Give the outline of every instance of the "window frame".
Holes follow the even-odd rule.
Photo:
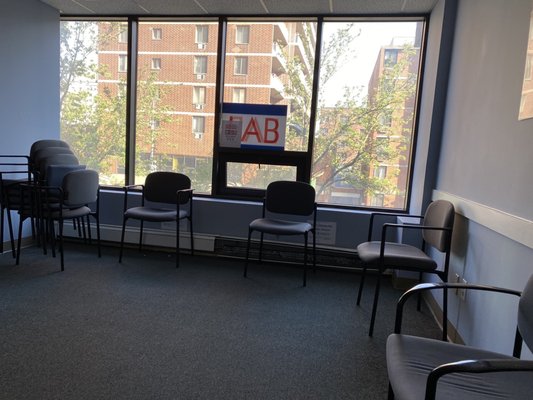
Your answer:
[[[212,194],[200,196],[256,199],[264,195],[264,190],[236,190],[226,185],[227,162],[247,162],[274,165],[297,166],[297,179],[303,181],[310,182],[313,141],[316,125],[314,119],[310,125],[307,150],[293,152],[289,151],[273,152],[264,150],[243,152],[238,149],[223,149],[218,146],[218,141],[215,134],[213,157]],[[389,16],[387,20],[396,18],[400,21],[410,20],[419,22],[423,24],[423,30],[416,96],[414,108],[413,130],[409,166],[409,170],[405,208],[399,212],[409,210],[413,180],[413,167],[415,160],[415,149],[418,132],[418,126],[421,90],[421,82],[423,78],[423,66],[427,43],[426,37],[428,20],[427,16],[411,15]],[[119,54],[119,58],[125,57],[127,68],[118,72],[128,73],[128,103],[132,102],[131,97],[135,98],[135,91],[130,88],[135,85],[130,80],[136,71],[130,71],[130,67],[135,63],[138,57],[136,40],[137,28],[140,18],[135,16],[128,16],[128,54]],[[316,117],[317,107],[316,101],[317,81],[319,66],[322,24],[328,19],[320,16],[306,17],[317,23],[317,28],[315,62],[313,73],[313,86],[312,117]],[[224,80],[221,66],[228,57],[225,51],[225,43],[218,43],[217,60],[216,98],[221,99],[224,92]],[[209,58],[205,55],[194,55],[194,62],[193,71],[195,75],[206,75],[209,65]],[[210,20],[218,22],[218,37],[224,37],[230,18],[221,16]],[[368,205],[360,207],[321,203],[329,208],[344,208],[369,210],[376,207]],[[245,60],[245,73],[236,73],[236,64],[233,69],[235,75],[246,76],[249,72],[249,60],[247,56],[234,56],[235,62],[239,59]],[[136,141],[131,136],[135,131],[130,121],[135,121],[131,116],[127,116],[127,141]],[[215,128],[220,123],[221,101],[215,101]],[[251,25],[239,24],[238,27],[247,27],[248,42],[242,43],[238,39],[237,28],[235,35],[235,44],[249,44],[251,29]],[[207,40],[198,41],[197,33],[195,29],[195,44],[208,43],[209,25],[195,24],[207,30]],[[126,172],[125,176],[126,184],[132,183],[131,169],[126,160]],[[295,16],[289,17],[274,17],[272,21],[286,22]],[[134,151],[127,145],[125,158],[135,159],[128,152]],[[204,116],[197,116],[203,119],[203,136],[205,133],[206,121]],[[341,19],[349,21],[353,20],[355,16],[346,16]],[[135,113],[128,104],[128,114]],[[244,89],[246,102],[247,92],[246,87],[233,89]],[[246,21],[255,22],[256,18],[250,17]],[[76,16],[69,16],[67,20],[74,20]],[[386,212],[399,209],[386,208]],[[366,17],[362,20],[371,20],[371,17]],[[152,21],[158,18],[146,19],[146,21]],[[197,68],[199,63],[202,67],[201,71]],[[266,21],[263,17],[257,21]],[[242,72],[241,64],[238,72]],[[134,32],[129,31],[135,26]],[[175,21],[181,21],[177,16]],[[102,16],[102,21],[107,20]]]

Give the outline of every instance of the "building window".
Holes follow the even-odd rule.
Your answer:
[[[127,55],[120,54],[118,60],[118,72],[127,72]]]
[[[382,179],[386,178],[387,171],[387,167],[385,166],[383,166],[379,165],[381,166],[376,166],[374,169],[374,177],[377,178]]]
[[[160,70],[161,68],[161,58],[152,58],[151,63],[151,69],[154,70]]]
[[[383,207],[384,205],[384,194],[374,194],[371,199],[371,206],[376,207]]]
[[[205,104],[206,92],[206,88],[202,86],[197,86],[193,87],[193,104],[198,107],[198,106],[202,106]]]
[[[160,121],[156,119],[152,119],[150,122],[150,126],[151,130],[155,130],[159,129],[160,125]]]
[[[399,50],[397,49],[385,49],[384,52],[384,68],[388,68],[392,67],[397,64],[398,60],[398,54]]]
[[[248,57],[244,57],[238,56],[240,57],[235,57],[234,68],[234,74],[237,75],[247,75],[248,71]]]
[[[119,29],[118,42],[121,43],[127,43],[128,41],[128,25],[126,24],[120,24]]]
[[[207,72],[207,56],[195,56],[194,59],[194,74],[201,75],[205,75]]]
[[[235,43],[238,44],[247,44],[249,43],[249,39],[250,27],[249,25],[236,25],[236,34]]]
[[[162,38],[162,29],[160,28],[152,28],[151,33],[152,31],[152,40],[161,40]]]
[[[193,134],[196,139],[200,139],[202,138],[205,131],[205,117],[201,116],[193,116],[192,119],[192,128]]]
[[[245,103],[246,101],[246,88],[233,88],[232,93],[232,102],[235,103]]]
[[[196,28],[195,39],[195,43],[200,44],[204,44],[208,43],[208,34],[209,30],[208,29],[208,25],[197,25]]]

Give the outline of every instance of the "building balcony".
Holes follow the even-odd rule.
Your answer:
[[[279,23],[275,23],[274,26],[273,41],[276,42],[281,43],[286,46],[289,42],[289,31],[286,24],[281,22]]]
[[[285,58],[283,50],[280,45],[274,41],[272,49],[272,73],[278,75],[286,72],[287,70],[286,58]]]

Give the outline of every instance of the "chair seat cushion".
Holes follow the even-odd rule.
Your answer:
[[[157,222],[168,221],[175,221],[178,215],[176,210],[172,210],[160,208],[148,207],[134,207],[129,209],[125,213],[125,217],[128,218],[141,219],[147,221]],[[179,215],[179,219],[187,217],[188,213],[184,210],[180,210]]]
[[[462,360],[483,359],[514,359],[511,356],[442,341],[405,335],[393,334],[387,339],[386,354],[389,379],[395,395],[395,400],[423,400],[425,396],[427,374],[436,367],[443,364]],[[450,374],[439,379],[436,400],[448,399],[453,400],[530,399],[532,388],[532,372],[499,372],[497,373],[458,373]]]
[[[91,213],[91,209],[90,208],[86,206],[82,206],[77,208],[71,209],[64,208],[61,214],[63,219],[69,219],[83,217],[90,214]],[[49,214],[49,218],[50,217],[54,219],[58,219],[60,215],[58,211],[54,211]]]
[[[384,254],[384,265],[391,268],[398,267],[405,269],[411,268],[424,271],[434,271],[437,267],[436,262],[417,247],[393,242],[386,242]],[[364,242],[357,246],[358,256],[365,265],[379,266],[380,252],[380,241]]]
[[[305,222],[298,222],[265,218],[260,218],[252,221],[249,226],[251,230],[255,230],[266,233],[284,235],[293,235],[304,234],[312,229],[312,224]]]

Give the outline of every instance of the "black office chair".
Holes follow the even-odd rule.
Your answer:
[[[69,172],[65,174],[60,187],[44,186],[37,184],[21,185],[23,203],[19,212],[19,228],[16,264],[20,263],[20,253],[22,238],[22,229],[23,221],[27,218],[37,218],[40,222],[43,244],[46,239],[51,241],[52,254],[55,258],[55,239],[56,241],[54,222],[57,221],[58,225],[59,250],[61,254],[61,272],[64,270],[63,221],[81,219],[91,215],[96,221],[98,257],[101,257],[100,240],[99,211],[99,177],[97,171],[84,169]],[[94,203],[96,207],[94,211],[89,206]]]
[[[172,172],[151,172],[146,178],[144,185],[130,185],[124,187],[124,209],[120,249],[119,262],[122,262],[123,249],[126,223],[127,219],[135,219],[140,220],[139,252],[142,250],[143,229],[144,221],[158,222],[175,221],[176,225],[176,268],[179,268],[180,229],[179,224],[182,219],[187,219],[189,223],[191,250],[191,255],[194,255],[193,224],[193,191],[190,178],[183,174]],[[141,206],[128,208],[128,192],[134,188],[141,188]],[[152,203],[160,203],[156,205],[145,205],[145,201]],[[173,208],[161,207],[161,204],[174,206]]]
[[[455,213],[453,204],[444,200],[436,200],[429,205],[424,216],[402,215],[422,220],[420,225],[383,223],[380,241],[372,241],[372,234],[375,217],[379,215],[401,215],[403,214],[380,213],[371,213],[368,241],[358,245],[357,250],[363,268],[356,305],[360,304],[367,268],[378,269],[378,274],[374,297],[372,312],[368,336],[372,336],[373,332],[379,296],[380,286],[383,273],[388,269],[414,271],[419,272],[419,277],[421,281],[423,273],[432,273],[440,277],[445,283],[448,279],[448,273],[453,225]],[[388,228],[397,229],[421,230],[423,241],[421,249],[410,245],[387,241]],[[442,269],[438,269],[437,262],[425,253],[427,244],[445,254],[445,261]],[[444,316],[443,321],[447,320],[447,309],[445,305],[443,309]],[[446,322],[444,322],[443,337],[446,338],[447,334]],[[443,304],[447,304],[446,297]]]
[[[260,239],[259,260],[261,263],[264,234],[283,235],[304,235],[304,253],[303,286],[306,286],[308,255],[308,235],[310,232],[313,236],[313,268],[316,268],[316,232],[315,232],[317,213],[317,208],[315,200],[315,189],[310,185],[304,182],[286,181],[276,181],[269,184],[266,190],[266,195],[263,202],[262,214],[262,218],[256,219],[250,223],[248,236],[245,267],[244,268],[244,277],[247,277],[247,271],[248,267],[251,238],[253,232],[257,230],[261,234]],[[285,219],[290,215],[293,217],[312,217],[312,222],[290,219]],[[269,214],[281,214],[284,219],[278,219]]]
[[[389,380],[389,400],[474,400],[501,399],[524,400],[531,399],[533,391],[533,360],[519,360],[523,340],[529,349],[533,349],[533,275],[528,281],[523,292],[490,286],[464,284],[442,283],[433,284],[429,283],[418,285],[406,292],[398,301],[395,329],[395,333],[389,336],[386,347],[386,355]],[[431,290],[441,290],[445,292],[458,289],[465,290],[473,290],[508,294],[520,297],[518,308],[517,327],[512,356],[478,348],[431,339],[401,334],[402,317],[404,304],[413,294]]]

